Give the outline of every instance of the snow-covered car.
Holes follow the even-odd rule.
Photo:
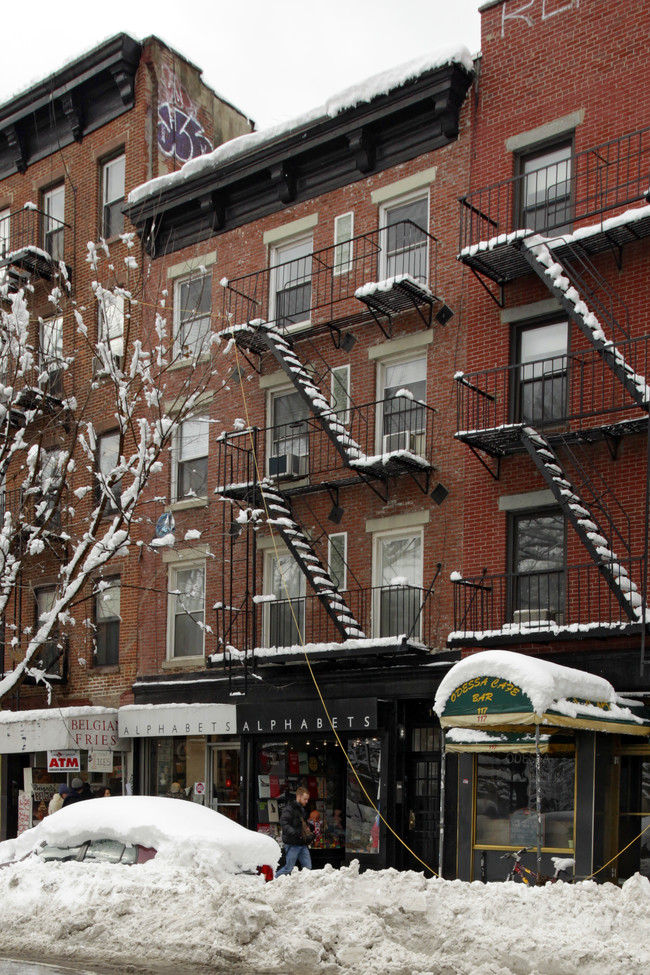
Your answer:
[[[217,812],[192,802],[169,798],[137,796],[99,798],[77,802],[54,813],[16,838],[0,843],[0,864],[5,865],[32,855],[44,860],[105,862],[136,864],[157,857],[172,860],[196,855],[204,862],[212,862],[222,870],[234,873],[261,873],[267,880],[272,878],[281,854],[280,846],[270,836],[251,831]]]

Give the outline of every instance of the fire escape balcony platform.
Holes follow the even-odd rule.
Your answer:
[[[617,251],[625,246],[650,236],[650,206],[627,212],[619,217],[557,236],[549,230],[547,241],[549,247],[559,260],[577,248],[590,257],[607,252]],[[493,238],[461,251],[459,260],[475,272],[489,278],[498,284],[505,284],[530,273],[530,265],[523,254],[519,245],[520,240],[536,235],[533,230],[520,230],[506,236]]]
[[[567,445],[619,440],[625,436],[648,432],[648,419],[645,415],[632,419],[628,419],[615,423],[603,423],[589,427],[564,428],[560,430],[556,427],[550,430],[543,428],[546,437],[551,445],[558,443]],[[494,458],[510,456],[526,452],[521,439],[521,431],[527,425],[523,423],[514,423],[509,425],[478,430],[458,431],[454,438],[474,449],[479,450]]]

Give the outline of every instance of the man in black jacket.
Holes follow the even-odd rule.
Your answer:
[[[281,815],[280,822],[282,829],[282,839],[285,846],[285,865],[277,871],[276,877],[285,874],[289,874],[297,862],[303,869],[312,869],[309,845],[313,839],[313,835],[306,821],[306,807],[309,800],[309,790],[300,785],[296,792],[296,799],[288,803],[284,808]]]

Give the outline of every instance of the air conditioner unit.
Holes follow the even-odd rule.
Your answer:
[[[513,623],[519,625],[534,625],[548,622],[550,619],[549,609],[545,608],[527,609],[514,611],[513,616]]]
[[[402,430],[389,433],[383,435],[383,453],[393,453],[399,451],[405,451],[410,449],[410,442],[411,436],[409,430]]]
[[[269,472],[270,476],[283,477],[305,477],[308,473],[308,455],[299,455],[291,453],[287,453],[269,457]]]
[[[409,430],[403,430],[383,435],[383,453],[393,453],[399,451],[409,451],[410,453],[423,456],[424,454],[424,432],[413,432]]]

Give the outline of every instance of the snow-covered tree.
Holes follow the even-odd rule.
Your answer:
[[[0,681],[0,703],[29,676],[48,684],[47,669],[65,651],[59,635],[88,620],[88,601],[103,588],[102,571],[116,557],[154,537],[147,511],[151,508],[151,480],[163,467],[179,425],[196,411],[204,391],[214,382],[217,329],[189,323],[192,348],[180,346],[167,322],[166,293],[153,288],[133,255],[134,235],[121,236],[127,254],[118,279],[107,244],[88,245],[87,261],[95,278],[92,285],[96,307],[80,307],[73,297],[63,262],[48,297],[52,317],[36,319],[29,312],[34,289],[1,284],[0,357],[0,616],[5,628],[5,674]],[[56,584],[46,605],[38,608],[35,626],[17,610],[20,588],[31,589],[46,563],[50,574],[56,565]],[[69,335],[72,321],[75,338],[71,351],[62,342],[64,320]],[[110,421],[111,437],[100,436]],[[176,368],[191,359],[192,369]]]

